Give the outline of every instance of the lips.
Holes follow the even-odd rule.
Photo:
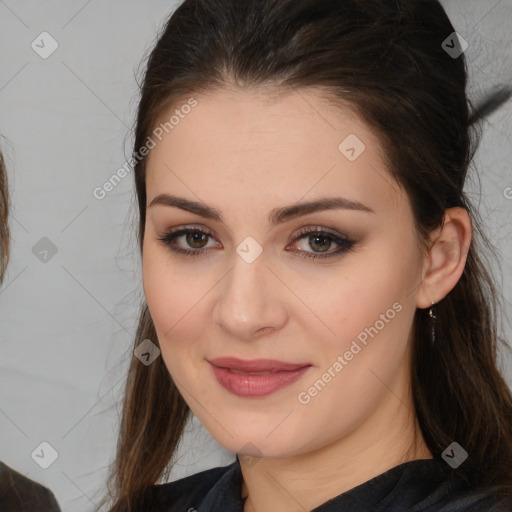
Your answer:
[[[230,357],[208,360],[218,382],[231,393],[243,397],[262,397],[275,392],[297,381],[312,365],[308,363],[290,363],[276,360],[266,359],[244,360]]]
[[[311,365],[308,363],[299,363],[297,364],[268,359],[243,360],[231,357],[211,359],[209,362],[218,367],[228,369],[239,372],[248,373],[258,373],[263,372],[272,373],[282,371],[292,371]]]

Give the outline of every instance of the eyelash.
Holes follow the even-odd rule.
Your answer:
[[[340,255],[353,249],[355,242],[347,237],[334,234],[317,227],[314,228],[301,228],[299,236],[294,239],[293,244],[308,235],[316,235],[320,238],[329,240],[339,245],[338,249],[327,254],[313,253],[302,250],[296,251],[303,257],[307,259],[325,259]],[[191,233],[200,233],[212,238],[214,237],[210,232],[196,228],[184,228],[174,231],[170,231],[157,239],[170,248],[173,252],[187,256],[197,257],[208,251],[208,249],[203,249],[191,250],[183,249],[173,246],[172,243],[177,237]]]

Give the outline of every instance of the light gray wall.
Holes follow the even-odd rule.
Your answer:
[[[101,201],[92,192],[124,164],[129,153],[137,96],[136,75],[144,52],[151,47],[161,24],[177,3],[163,0],[126,1],[0,0],[0,133],[7,139],[2,144],[8,164],[13,205],[11,223],[14,241],[7,279],[0,291],[0,458],[24,474],[52,488],[66,512],[93,510],[104,487],[106,468],[114,452],[118,402],[132,342],[141,292],[138,256],[135,241],[132,178],[131,174]],[[470,43],[466,53],[471,74],[473,98],[478,99],[489,87],[512,79],[511,41],[512,3],[508,0],[445,0],[458,32]],[[490,118],[477,159],[482,190],[479,207],[491,236],[503,259],[505,297],[511,301],[512,279],[510,221],[512,217],[511,126],[512,103]],[[233,460],[233,456],[220,447],[194,422],[172,479]],[[58,459],[47,469],[40,468],[30,455],[44,440],[58,451]],[[512,384],[512,359],[503,359],[507,380]],[[59,45],[54,54],[46,55],[55,43],[41,32],[48,32]],[[50,461],[51,451],[44,447],[39,461]],[[510,339],[510,322],[504,323],[505,335]],[[477,199],[478,180],[471,186]],[[187,449],[194,442],[194,453]]]

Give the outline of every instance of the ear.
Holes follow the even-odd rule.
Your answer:
[[[431,233],[431,246],[425,260],[422,282],[418,290],[416,303],[418,308],[427,308],[440,301],[455,287],[463,272],[472,238],[472,223],[468,211],[463,208],[457,207],[446,210],[443,225]]]

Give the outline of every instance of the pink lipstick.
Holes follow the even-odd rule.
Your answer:
[[[297,381],[312,365],[308,363],[289,363],[276,360],[264,359],[244,360],[232,357],[225,357],[208,360],[218,382],[226,389],[237,396],[246,397],[260,397],[269,395]]]

